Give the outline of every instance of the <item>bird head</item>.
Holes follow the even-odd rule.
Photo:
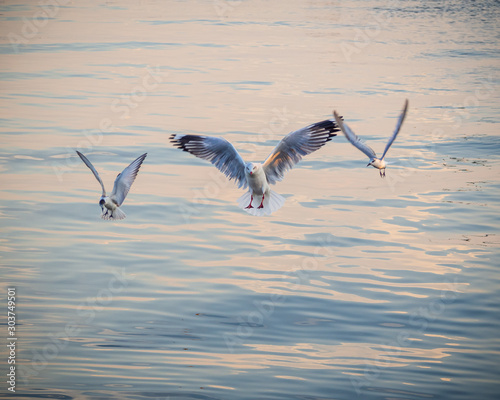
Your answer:
[[[100,206],[102,210],[104,210],[104,206],[106,202],[106,198],[105,197],[101,197],[99,203]]]
[[[248,162],[245,167],[246,171],[249,175],[253,175],[257,169],[257,165],[254,164],[250,162]]]

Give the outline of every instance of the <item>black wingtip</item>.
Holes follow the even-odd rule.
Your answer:
[[[311,127],[312,130],[317,131],[327,131],[329,135],[326,141],[330,141],[332,137],[336,136],[338,135],[334,132],[339,132],[340,130],[335,120],[331,119],[327,120],[326,120],[313,124]]]
[[[170,141],[174,146],[183,150],[186,151],[183,144],[182,144],[181,140],[176,138],[177,134],[172,134],[170,137]]]
[[[173,144],[176,147],[183,150],[184,151],[189,152],[189,151],[186,146],[188,143],[193,142],[199,142],[203,141],[204,137],[203,136],[193,135],[182,135],[178,138],[176,138],[177,134],[172,134],[170,138],[170,140]]]

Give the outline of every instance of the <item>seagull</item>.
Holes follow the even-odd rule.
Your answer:
[[[250,188],[247,192],[238,199],[238,206],[250,214],[256,216],[269,215],[282,207],[285,201],[283,197],[270,189],[270,185],[282,180],[286,171],[290,169],[305,156],[319,149],[334,137],[339,129],[334,120],[330,119],[310,125],[304,128],[291,132],[282,139],[263,163],[245,162],[232,144],[225,139],[220,137],[179,134],[171,135],[170,140],[176,147],[210,162],[230,179],[234,179],[237,183],[239,188]]]
[[[115,180],[113,190],[110,196],[107,196],[103,183],[97,171],[91,163],[83,154],[78,151],[75,151],[86,165],[92,172],[102,187],[102,194],[99,203],[102,210],[101,218],[105,220],[123,220],[127,215],[119,208],[122,204],[129,191],[129,190],[135,179],[142,163],[146,157],[147,153],[143,154],[135,160],[119,174]]]
[[[377,158],[374,150],[359,139],[358,137],[342,120],[338,115],[336,111],[333,112],[336,122],[350,143],[361,151],[371,159],[367,166],[372,166],[378,169],[381,177],[385,177],[385,169],[387,164],[384,160],[384,158],[389,149],[396,138],[399,132],[406,115],[408,107],[408,100],[406,100],[402,111],[400,115],[395,129],[386,146],[383,154],[381,158]]]

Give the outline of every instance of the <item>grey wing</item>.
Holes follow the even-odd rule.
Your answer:
[[[147,155],[147,152],[139,157],[135,160],[120,173],[115,180],[113,190],[110,196],[112,201],[120,207],[129,192],[131,185],[132,185],[143,162]]]
[[[334,137],[339,129],[334,120],[325,120],[290,133],[283,138],[264,162],[263,166],[268,182],[274,184],[284,178],[284,174],[303,158],[302,157],[311,153],[319,149]]]
[[[174,134],[170,136],[170,141],[177,147],[198,157],[209,161],[225,175],[231,180],[236,179],[239,188],[247,188],[247,182],[245,172],[245,162],[232,144],[223,138],[206,136],[194,135]]]
[[[381,159],[384,159],[385,156],[392,144],[396,138],[399,132],[406,115],[408,107],[408,100],[406,99],[403,109],[399,117],[395,130],[392,135],[387,144]]]
[[[333,112],[334,116],[337,123],[349,142],[361,151],[367,156],[371,159],[376,158],[376,154],[372,148],[366,144],[350,129],[348,125],[344,123],[338,115],[336,111]]]
[[[91,163],[83,154],[78,151],[76,151],[76,152],[89,169],[92,171],[95,177],[98,181],[100,184],[102,188],[102,196],[106,196],[106,192],[102,181],[98,173],[94,167]]]

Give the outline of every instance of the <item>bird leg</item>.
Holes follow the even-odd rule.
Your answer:
[[[384,178],[385,178],[386,174],[385,176],[385,167],[383,170],[383,173],[381,168],[381,170],[379,170],[380,174],[381,177]]]
[[[252,204],[253,200],[253,195],[251,195],[251,197],[250,204],[245,208],[248,209],[253,208]]]
[[[262,209],[263,207],[263,202],[265,197],[265,193],[264,195],[263,193],[262,198],[260,205],[259,205],[258,209]]]

